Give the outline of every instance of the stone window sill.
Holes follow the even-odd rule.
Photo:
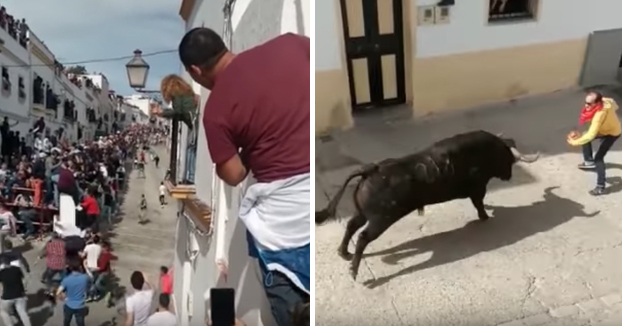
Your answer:
[[[182,199],[183,207],[183,212],[190,218],[197,229],[203,233],[210,233],[211,231],[212,211],[211,207],[193,195],[188,198]]]
[[[169,194],[172,198],[180,200],[184,199],[188,199],[192,197],[196,194],[196,189],[194,185],[174,185],[170,180],[166,180],[165,185]]]

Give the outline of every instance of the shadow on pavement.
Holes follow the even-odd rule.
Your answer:
[[[559,187],[550,187],[545,189],[543,199],[528,206],[507,207],[499,206],[488,206],[493,212],[493,218],[485,222],[477,220],[468,223],[462,228],[432,235],[408,241],[392,248],[365,255],[365,257],[376,256],[383,256],[382,261],[388,264],[395,265],[401,260],[428,252],[432,252],[432,257],[423,263],[408,267],[396,273],[365,282],[366,287],[373,288],[383,285],[395,278],[422,270],[462,260],[477,254],[494,250],[516,243],[524,239],[539,233],[548,231],[577,217],[594,217],[601,212],[588,213],[584,212],[584,206],[569,199],[557,196],[552,191]]]

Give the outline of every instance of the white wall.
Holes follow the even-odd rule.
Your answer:
[[[218,286],[232,287],[236,289],[236,306],[238,317],[242,318],[248,325],[272,325],[273,323],[269,305],[262,286],[256,261],[248,257],[244,225],[237,217],[238,208],[243,189],[228,187],[218,180],[219,187],[216,193],[212,194],[212,183],[213,177],[211,169],[212,162],[207,151],[207,142],[202,124],[198,133],[197,165],[195,179],[197,196],[210,205],[214,194],[216,222],[228,219],[225,229],[216,229],[209,239],[198,237],[201,251],[193,265],[188,263],[185,252],[186,240],[192,232],[184,218],[180,218],[177,235],[177,245],[175,265],[175,299],[182,326],[187,324],[185,318],[188,314],[186,307],[188,296],[193,298],[190,325],[199,325],[204,322],[209,302],[203,299],[205,294],[211,287]],[[234,32],[232,52],[240,52],[260,44],[285,32],[293,32],[309,35],[309,19],[310,0],[282,0],[276,1],[254,0],[236,0],[232,21]],[[198,0],[186,26],[187,30],[201,26],[209,27],[221,34],[223,30],[223,18],[222,14],[223,0]],[[227,285],[218,279],[219,274],[215,263],[216,255],[215,238],[224,235],[229,266],[229,273]],[[210,93],[193,82],[193,87],[200,96],[202,109]],[[182,130],[182,143],[185,143],[186,130]],[[184,144],[180,152],[182,159],[184,154]],[[190,81],[189,77],[184,73],[185,78]]]
[[[328,70],[334,70],[341,69],[341,52],[339,40],[343,38],[338,24],[341,24],[341,19],[336,2],[338,0],[315,0],[315,36],[314,40],[315,46],[315,71]]]
[[[30,127],[30,120],[29,116],[30,110],[31,93],[32,89],[30,81],[28,62],[28,57],[22,58],[17,57],[6,48],[0,53],[0,65],[7,67],[10,78],[11,86],[10,92],[0,91],[0,115],[9,117],[12,123],[18,121],[18,125],[11,129],[15,131],[20,131],[20,135],[24,135]],[[19,98],[19,94],[18,83],[19,77],[22,77],[25,86],[24,91],[26,94],[26,98]]]
[[[150,115],[150,105],[151,101],[147,96],[141,95],[133,95],[129,96],[126,96],[124,99],[131,105],[138,107],[142,112],[148,116]]]
[[[587,2],[583,0],[540,0],[539,17],[538,21],[495,24],[487,24],[487,12],[488,0],[472,0],[468,1],[457,1],[451,10],[451,23],[446,25],[417,26],[416,47],[417,57],[428,57],[533,44],[576,39],[587,37],[592,31],[621,28],[622,22],[619,18],[619,14],[622,10],[622,1],[616,0],[592,0]],[[418,0],[418,5],[436,4],[439,0]]]

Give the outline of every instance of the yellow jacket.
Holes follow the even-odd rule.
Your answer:
[[[590,142],[599,136],[618,136],[622,133],[622,129],[620,121],[616,113],[618,106],[616,102],[611,98],[603,98],[603,102],[604,106],[603,109],[596,113],[591,121],[589,129],[580,137],[576,139],[572,139],[568,140],[569,144],[575,146],[579,146]]]

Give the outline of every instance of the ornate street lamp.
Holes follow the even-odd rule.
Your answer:
[[[129,83],[132,88],[139,90],[145,88],[150,67],[148,63],[142,58],[142,51],[138,50],[134,50],[134,57],[126,64],[126,68],[128,76]]]

